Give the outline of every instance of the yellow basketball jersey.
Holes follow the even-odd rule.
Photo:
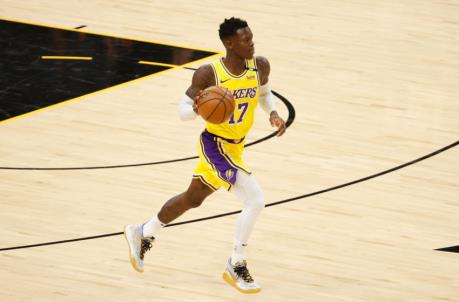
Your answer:
[[[250,60],[246,60],[246,70],[240,75],[233,75],[225,66],[222,58],[211,63],[214,72],[216,85],[229,89],[233,95],[235,102],[235,108],[234,113],[229,120],[221,124],[215,124],[207,123],[206,127],[209,132],[222,137],[230,139],[240,139],[246,136],[252,126],[254,121],[255,109],[258,103],[259,89],[259,81],[255,58]]]

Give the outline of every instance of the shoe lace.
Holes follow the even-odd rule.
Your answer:
[[[238,275],[237,276],[241,278],[246,282],[249,283],[254,282],[254,281],[249,272],[245,263],[241,264],[237,264],[234,268],[234,272]]]
[[[152,248],[152,244],[153,238],[151,239],[142,239],[140,253],[140,257],[143,261],[144,257],[144,254]]]

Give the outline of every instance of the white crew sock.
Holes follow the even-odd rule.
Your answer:
[[[261,190],[254,176],[250,176],[240,172],[237,175],[237,180],[234,187],[234,191],[236,195],[243,203],[244,207],[236,223],[236,231],[231,260],[231,264],[233,265],[243,260],[247,260],[247,244],[255,223],[261,211],[264,207],[264,198]]]
[[[243,244],[235,241],[233,245],[233,249],[231,257],[231,265],[233,265],[233,266],[238,262],[240,262],[247,259],[247,244]]]
[[[143,233],[143,237],[154,237],[156,233],[160,231],[165,225],[165,224],[160,221],[157,215],[156,215],[149,220],[149,221],[144,224],[143,223],[142,229]]]

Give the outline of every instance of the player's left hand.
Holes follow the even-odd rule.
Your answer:
[[[277,135],[278,137],[284,134],[286,130],[285,121],[278,115],[277,111],[272,111],[269,119],[272,126],[278,128],[278,132]]]

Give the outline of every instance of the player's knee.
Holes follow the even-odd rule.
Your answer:
[[[265,202],[263,193],[260,188],[255,189],[257,190],[251,190],[249,198],[249,206],[255,210],[260,211],[265,207]]]
[[[199,207],[206,198],[206,197],[210,195],[213,191],[202,183],[200,180],[194,179],[193,179],[189,187],[185,193],[185,196],[186,202],[190,208],[194,208]]]
[[[187,192],[187,200],[190,207],[193,208],[199,207],[203,202],[206,196],[200,192],[193,191],[191,192]]]
[[[240,200],[244,202],[245,206],[249,207],[254,210],[261,211],[265,206],[264,195],[259,185],[254,176],[249,176],[241,173],[239,176],[237,185],[236,189],[237,189],[236,193]]]
[[[260,211],[265,207],[265,199],[263,195],[263,191],[262,193],[261,190],[255,194],[254,195],[250,201],[251,205],[250,206],[255,209],[255,210]]]

